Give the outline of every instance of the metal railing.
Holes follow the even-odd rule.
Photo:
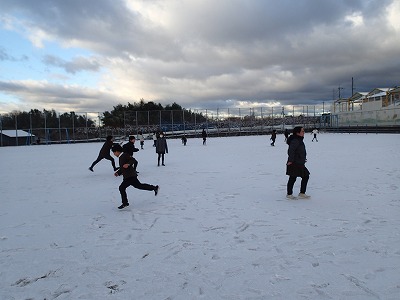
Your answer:
[[[60,118],[51,125],[45,113],[42,120],[30,120],[29,127],[19,125],[18,114],[14,114],[13,126],[4,127],[0,119],[0,146],[19,145],[66,143],[101,141],[109,134],[119,138],[123,138],[130,134],[143,133],[146,138],[151,138],[152,134],[158,131],[163,131],[170,137],[179,137],[183,135],[192,136],[198,136],[204,127],[210,136],[250,135],[259,134],[267,134],[274,129],[281,131],[300,125],[306,128],[323,128],[329,126],[329,118],[320,118],[327,115],[316,106],[292,106],[288,107],[231,108],[211,110],[206,109],[184,110],[138,111],[127,111],[120,115],[120,126],[104,126],[101,122],[101,114],[85,112],[80,114],[95,121],[93,126],[89,126],[87,120],[85,126],[76,126],[75,118],[79,113],[71,114],[70,120],[64,118],[62,123]]]

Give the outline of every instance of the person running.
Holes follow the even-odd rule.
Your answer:
[[[106,140],[101,149],[97,158],[92,164],[89,168],[90,171],[94,172],[93,167],[99,162],[103,159],[106,159],[111,161],[112,166],[115,172],[117,170],[114,159],[110,154],[110,150],[113,144],[113,138],[110,134],[109,136],[107,136]]]
[[[135,147],[135,140],[136,140],[134,135],[130,135],[129,137],[129,141],[121,147],[123,147],[123,152],[126,153],[132,157],[134,161],[133,166],[134,170],[138,173],[139,173],[137,170],[138,161],[133,157],[133,153],[139,151],[139,149]]]
[[[275,128],[272,132],[270,140],[272,140],[271,146],[275,146],[275,142],[277,134],[276,135],[276,131]]]
[[[165,138],[163,133],[161,131],[160,134],[156,142],[156,152],[158,155],[158,166],[160,166],[160,157],[162,161],[162,166],[165,166],[164,161],[164,157],[165,153],[168,153],[168,148],[166,138]]]
[[[204,128],[203,129],[202,131],[203,145],[206,145],[207,134]]]
[[[313,142],[315,138],[316,142],[318,142],[317,136],[318,132],[318,129],[315,128],[312,132],[311,134],[313,134],[313,137],[312,142]]]
[[[305,145],[303,141],[304,137],[304,127],[298,126],[293,129],[293,134],[288,138],[287,143],[289,145],[288,150],[288,157],[287,164],[286,173],[289,177],[287,185],[287,199],[297,199],[293,194],[293,186],[296,181],[297,177],[301,177],[301,183],[300,192],[298,197],[304,199],[310,198],[310,196],[306,194],[306,190],[310,172],[308,170],[305,166],[306,160],[306,150]]]
[[[159,191],[159,185],[152,185],[145,183],[140,182],[137,177],[137,173],[132,166],[134,162],[133,158],[127,153],[123,152],[122,146],[118,144],[114,144],[111,150],[115,156],[119,158],[119,169],[113,174],[117,177],[123,174],[123,180],[119,187],[120,195],[121,193],[122,204],[117,209],[122,209],[130,205],[128,200],[126,191],[127,187],[132,186],[136,188],[141,190],[154,191],[156,197]]]

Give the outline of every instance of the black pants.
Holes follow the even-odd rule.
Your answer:
[[[126,190],[127,187],[132,186],[138,189],[143,190],[154,191],[156,187],[156,186],[140,182],[137,177],[128,177],[130,178],[125,178],[119,187],[119,189],[121,196],[122,200],[122,204],[128,204],[128,202]]]
[[[138,166],[138,161],[134,158],[132,157],[134,162],[133,163],[133,167],[136,172],[137,164]]]
[[[160,157],[162,161],[163,166],[164,164],[164,155],[166,154],[162,153],[158,153],[158,167],[160,164]]]
[[[105,159],[110,160],[112,165],[115,171],[117,169],[115,163],[115,161],[113,157],[110,156],[112,155],[107,155],[109,156],[98,156],[98,157],[92,164],[90,168],[92,168],[99,162],[103,159]]]
[[[296,181],[297,177],[295,176],[289,176],[289,179],[287,185],[287,193],[288,195],[292,195],[293,193],[293,188],[294,184]],[[305,175],[307,176],[301,177],[301,182],[300,193],[306,193],[307,184],[309,179],[309,175]]]

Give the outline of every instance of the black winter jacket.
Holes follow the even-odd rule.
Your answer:
[[[166,137],[161,137],[157,139],[156,144],[156,153],[163,154],[168,153],[168,149],[167,142],[165,138]]]
[[[110,151],[113,144],[113,141],[109,140],[110,141],[106,141],[103,145],[99,153],[99,157],[106,157],[110,156]]]
[[[125,179],[131,177],[135,177],[138,175],[132,166],[134,162],[134,160],[130,155],[126,153],[122,153],[119,157],[119,165],[120,167],[117,172],[118,175],[123,175],[124,180]],[[125,164],[129,164],[129,166],[128,168],[124,168],[123,165]]]
[[[287,141],[288,146],[289,144],[288,153],[288,162],[291,162],[298,165],[304,165],[306,162],[306,154],[307,156],[305,145],[303,141],[304,138],[297,135],[291,135]]]
[[[132,157],[134,152],[138,152],[140,150],[133,145],[135,144],[131,142],[127,142],[127,143],[123,145],[123,152],[128,154]]]

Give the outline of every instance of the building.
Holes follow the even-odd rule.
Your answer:
[[[357,92],[347,99],[339,99],[334,102],[331,109],[332,126],[335,127],[351,126],[355,125],[366,126],[400,126],[400,87],[397,87],[391,88],[376,88],[368,92]]]
[[[0,130],[0,146],[13,146],[24,145],[28,145],[36,143],[36,136],[30,133],[23,130]]]

